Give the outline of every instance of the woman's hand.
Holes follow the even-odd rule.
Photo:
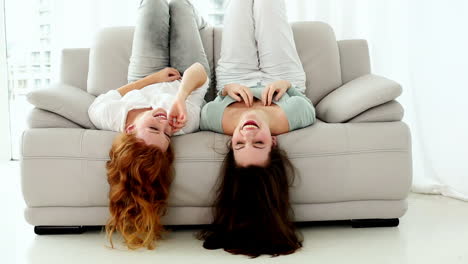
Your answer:
[[[147,76],[148,82],[152,84],[157,83],[166,82],[170,82],[181,79],[181,75],[177,69],[169,67],[164,68],[164,69]]]
[[[262,94],[262,102],[264,106],[269,106],[271,105],[274,94],[276,93],[275,100],[278,101],[291,86],[291,82],[284,80],[278,80],[268,85],[263,89]]]
[[[186,105],[184,100],[177,98],[174,102],[171,108],[169,115],[169,123],[171,126],[173,130],[172,131],[173,133],[177,132],[184,127],[187,121],[187,116]]]
[[[222,94],[223,96],[228,95],[235,100],[239,102],[244,101],[244,102],[248,108],[249,107],[253,105],[253,95],[251,91],[248,87],[238,84],[228,84],[224,86]]]

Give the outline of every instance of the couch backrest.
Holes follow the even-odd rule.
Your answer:
[[[321,22],[297,22],[291,24],[293,31],[297,49],[305,71],[307,80],[306,84],[307,88],[306,93],[313,103],[317,104],[325,95],[342,85],[339,52],[334,32],[329,25]],[[115,89],[127,83],[127,74],[132,45],[134,27],[114,27],[104,29],[99,32],[90,51],[90,58],[87,87],[89,93],[97,96],[110,90]],[[202,39],[212,72],[212,83],[206,99],[211,100],[215,94],[215,70],[218,59],[219,60],[222,36],[222,27],[208,27],[201,31]]]

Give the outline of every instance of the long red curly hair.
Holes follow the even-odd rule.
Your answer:
[[[161,151],[158,147],[146,144],[132,134],[121,133],[114,140],[109,154],[110,160],[106,163],[108,182],[110,186],[109,199],[110,218],[106,225],[106,232],[113,249],[112,235],[116,231],[120,232],[126,244],[129,249],[137,249],[143,247],[154,250],[154,241],[161,238],[165,230],[159,218],[166,213],[168,195],[174,172],[172,166],[174,159],[173,149],[170,145],[166,152]]]

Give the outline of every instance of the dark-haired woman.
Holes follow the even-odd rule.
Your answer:
[[[220,60],[216,69],[218,95],[216,99],[202,107],[201,129],[232,135],[228,153],[225,157],[214,207],[214,219],[212,227],[200,233],[200,238],[205,240],[204,247],[209,249],[222,248],[229,252],[256,257],[262,254],[279,255],[292,253],[303,245],[294,228],[288,191],[293,179],[293,168],[284,151],[279,148],[276,135],[312,125],[315,121],[315,110],[310,100],[304,95],[305,87],[305,74],[295,46],[292,30],[287,20],[284,0],[231,0],[225,19]]]
[[[173,0],[169,3],[165,0],[141,0],[138,12],[138,18],[135,30],[128,74],[128,84],[99,96],[90,107],[88,113],[96,128],[121,132],[114,140],[109,154],[110,158],[106,165],[109,186],[109,201],[110,217],[106,226],[106,230],[112,246],[112,236],[114,232],[120,232],[128,248],[133,249],[142,247],[153,248],[155,240],[160,239],[164,230],[159,218],[165,213],[169,190],[173,177],[173,167],[174,155],[171,145],[171,136],[195,132],[199,127],[200,111],[209,82],[209,70],[208,61],[204,51],[199,31],[206,26],[206,22],[199,15],[188,0]]]

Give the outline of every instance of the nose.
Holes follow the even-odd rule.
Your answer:
[[[244,139],[248,140],[254,138],[256,136],[257,132],[256,130],[242,130],[240,131],[241,135],[245,138]]]

